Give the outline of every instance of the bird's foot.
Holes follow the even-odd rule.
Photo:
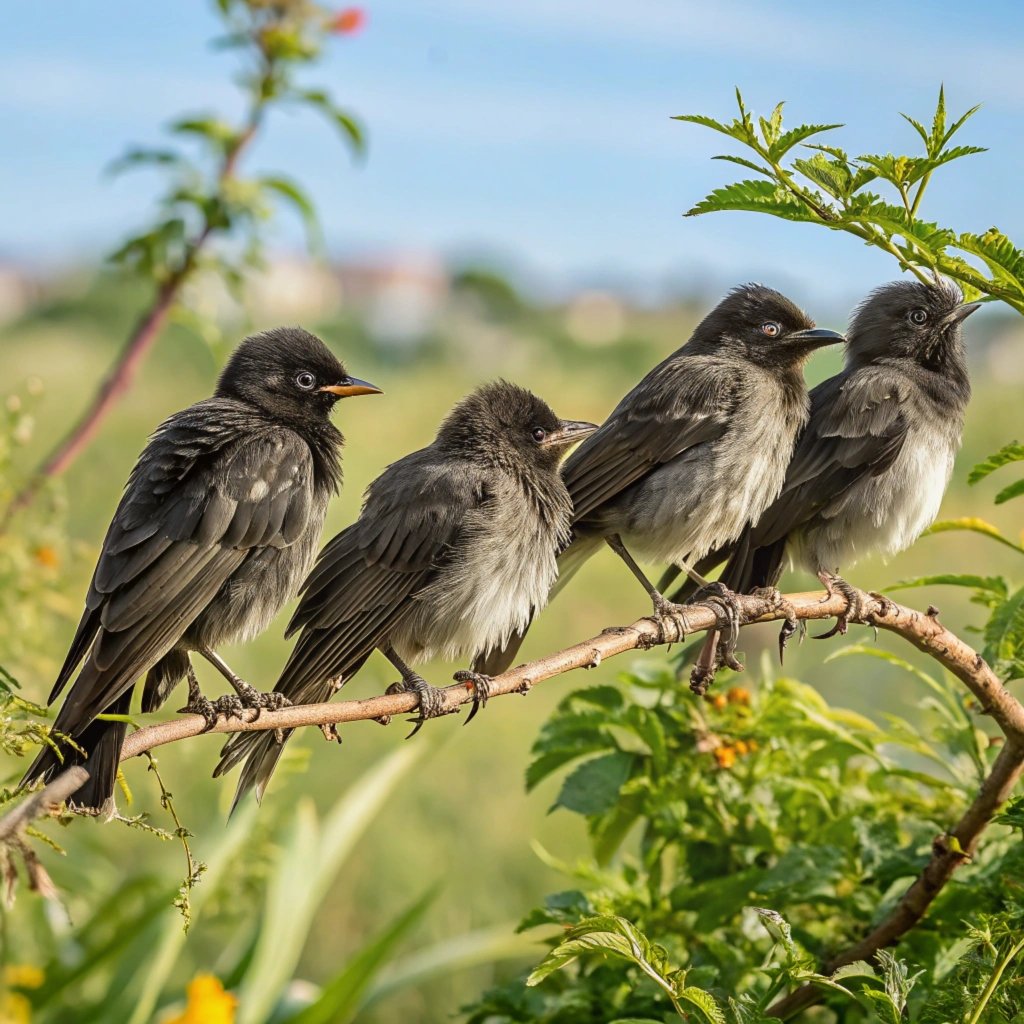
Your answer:
[[[717,661],[735,671],[743,671],[743,666],[735,657],[741,623],[741,612],[738,596],[723,584],[716,581],[708,584],[696,592],[692,599],[692,603],[702,603],[711,607],[718,617],[717,629],[721,632],[717,644]]]
[[[449,714],[458,713],[457,709],[446,709],[444,691],[431,685],[415,673],[411,673],[408,677],[389,686],[385,692],[389,694],[415,692],[419,697],[418,715],[408,721],[415,726],[406,738],[410,738],[416,734],[427,720]]]
[[[198,689],[194,690],[190,687],[189,699],[187,704],[178,711],[182,714],[193,714],[202,716],[205,721],[204,732],[208,731],[216,725],[220,714],[227,714],[219,705],[219,701],[215,704],[203,695]]]
[[[784,652],[789,642],[799,629],[801,631],[800,642],[802,642],[806,629],[805,623],[797,618],[795,608],[776,587],[760,587],[751,592],[753,596],[762,597],[770,601],[774,609],[782,611],[785,616],[778,638],[778,645],[780,664],[784,664]]]
[[[847,603],[845,611],[839,614],[833,627],[825,633],[814,635],[814,639],[827,639],[837,635],[846,636],[850,620],[859,620],[863,615],[864,609],[860,596],[860,592],[836,573],[823,571],[818,574],[818,578],[826,588],[827,595],[825,601],[833,598],[837,593],[844,597]]]
[[[468,725],[480,709],[485,707],[491,692],[492,677],[469,670],[459,670],[453,676],[454,680],[465,684],[473,692],[472,708],[463,725]]]
[[[279,710],[291,704],[290,700],[282,693],[275,691],[263,692],[258,690],[243,680],[239,679],[232,682],[237,695],[236,699],[229,696],[220,700],[237,700],[242,709],[256,711],[253,720],[258,718],[262,710]]]
[[[335,723],[323,723],[318,726],[326,741],[333,742],[342,743],[342,738]]]
[[[689,622],[686,616],[686,606],[672,602],[656,591],[652,598],[654,615],[653,619],[658,626],[661,632],[660,642],[669,644],[683,641],[690,630]]]

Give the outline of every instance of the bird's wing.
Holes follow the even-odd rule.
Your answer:
[[[490,494],[484,474],[469,464],[454,465],[437,460],[429,449],[395,463],[371,486],[360,519],[327,544],[302,588],[302,598],[287,631],[303,630],[276,687],[295,702],[308,702],[329,679],[345,680],[375,647],[382,643],[410,609],[410,599],[452,555],[469,513],[489,500]]]
[[[89,656],[58,717],[58,727],[71,732],[89,721],[129,688],[137,678],[169,650],[254,549],[291,546],[307,528],[313,504],[313,462],[307,443],[288,429],[266,425],[245,433],[240,422],[212,425],[197,411],[205,402],[165,422],[138,462],[105,539],[86,602],[86,612],[50,700],[54,699],[73,671],[78,658]]]
[[[776,543],[842,494],[860,479],[880,474],[892,465],[902,449],[908,433],[906,384],[892,375],[867,369],[843,373],[824,382],[811,392],[811,420],[798,441],[781,494],[751,530],[752,549]]]
[[[661,465],[700,443],[717,440],[724,434],[741,385],[724,363],[706,357],[675,357],[655,368],[619,405],[600,429],[586,439],[567,461],[562,472],[574,504],[575,519],[580,520]]]

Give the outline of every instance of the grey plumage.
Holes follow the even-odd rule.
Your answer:
[[[562,472],[574,504],[573,540],[560,559],[559,589],[608,538],[618,538],[627,550],[652,560],[691,564],[715,547],[732,541],[779,493],[796,437],[808,416],[808,401],[801,365],[815,348],[841,340],[835,332],[815,330],[813,322],[786,297],[762,285],[746,285],[733,290],[697,327],[688,343],[664,360],[621,400],[606,422],[569,457]],[[506,647],[486,660],[486,672],[497,672],[511,664],[523,635],[521,630]],[[658,610],[660,597],[652,592]]]
[[[99,809],[112,796],[125,725],[94,720],[102,711],[128,712],[134,682],[144,673],[143,711],[156,710],[191,669],[188,654],[254,638],[295,592],[315,554],[329,498],[340,487],[342,435],[328,421],[330,410],[341,393],[368,393],[375,388],[353,380],[320,340],[298,328],[274,330],[246,339],[234,352],[212,397],[175,414],[158,427],[133,470],[105,538],[86,600],[85,611],[49,699],[55,700],[81,664],[81,670],[54,722],[54,730],[72,737],[86,751],[90,778],[72,802]],[[63,744],[64,763],[48,748],[37,757],[23,782],[48,778],[83,755]]]
[[[719,579],[740,592],[777,585],[788,556],[794,564],[818,576],[829,588],[846,586],[837,574],[865,554],[893,555],[909,546],[935,519],[959,448],[970,387],[960,324],[979,304],[963,304],[961,292],[953,283],[942,279],[928,285],[913,281],[895,281],[872,292],[851,316],[843,371],[812,389],[810,420],[797,445],[780,495],[734,546],[711,554],[709,565],[730,558]]]
[[[302,598],[287,633],[301,632],[275,689],[297,704],[325,701],[353,675],[375,649],[382,649],[406,675],[426,687],[406,666],[434,657],[477,657],[501,644],[545,602],[556,573],[556,552],[567,541],[572,504],[557,469],[561,452],[594,425],[559,420],[544,402],[515,385],[500,382],[482,387],[458,404],[442,425],[433,444],[390,465],[369,487],[359,519],[327,544],[302,588]],[[235,803],[253,786],[260,798],[283,748],[270,733],[236,735],[226,746],[216,776],[246,758]]]

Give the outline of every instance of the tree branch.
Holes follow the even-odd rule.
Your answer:
[[[971,856],[981,836],[1024,772],[1024,707],[1007,689],[978,653],[938,622],[938,610],[916,611],[879,595],[859,592],[860,615],[853,620],[895,633],[926,653],[963,682],[1008,739],[976,797],[950,835],[937,838],[930,861],[888,916],[854,947],[834,958],[825,969],[828,973],[853,960],[869,958],[880,949],[895,942],[919,921],[958,866]],[[579,668],[594,668],[606,659],[631,651],[683,640],[674,627],[643,618],[626,627],[613,627],[590,639],[501,674],[492,681],[491,696],[528,692],[535,684]],[[286,729],[385,719],[417,710],[418,696],[409,692],[368,698],[289,707],[240,720],[221,717],[209,732],[224,733]],[[781,597],[777,592],[738,597],[742,624],[784,619],[789,613],[802,620],[829,618],[847,610],[845,599],[838,593],[830,598],[816,592]],[[204,718],[190,715],[139,729],[127,738],[121,752],[122,762],[163,745],[205,733]],[[69,797],[84,781],[84,769],[76,768],[64,773],[0,822],[0,838],[14,815],[23,815],[26,805],[63,784],[60,792]],[[822,999],[821,991],[805,986],[776,1003],[769,1013],[785,1018]],[[688,635],[722,627],[717,611],[708,605],[696,604],[687,609]],[[465,684],[454,684],[443,689],[443,710],[453,712],[473,698]]]

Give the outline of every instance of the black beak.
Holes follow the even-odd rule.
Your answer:
[[[959,324],[974,312],[982,307],[983,303],[979,302],[963,303],[955,308],[946,318],[946,324]]]
[[[567,447],[581,440],[598,429],[598,425],[584,421],[576,421],[562,420],[558,428],[547,435],[542,443],[542,447]]]
[[[379,394],[383,393],[382,389],[366,381],[351,377],[347,377],[337,384],[322,386],[319,391],[333,394],[340,397],[350,397],[362,395]]]
[[[809,350],[845,342],[845,335],[826,329],[814,328],[791,333],[786,337],[785,341],[799,343]]]

